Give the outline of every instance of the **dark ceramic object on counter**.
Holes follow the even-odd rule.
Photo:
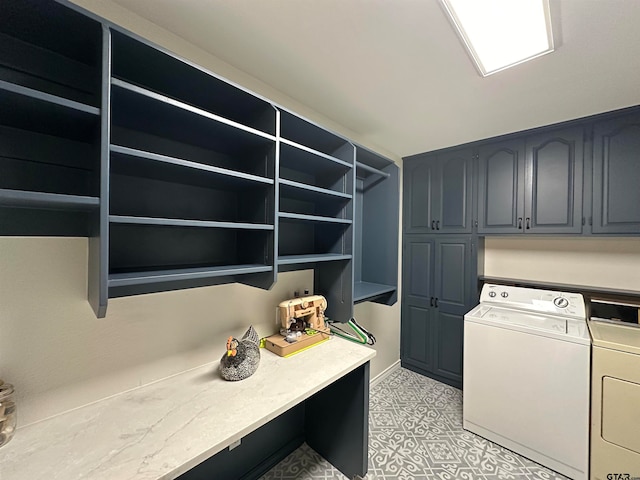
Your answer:
[[[221,375],[223,379],[231,381],[238,381],[249,377],[257,370],[260,360],[260,338],[252,325],[240,340],[230,336],[227,342],[227,350],[220,360],[219,369]]]
[[[14,395],[14,387],[10,384],[4,383],[0,379],[0,447],[1,447],[10,441],[14,435],[17,423],[17,418],[16,405]]]

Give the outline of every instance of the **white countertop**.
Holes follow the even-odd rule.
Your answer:
[[[14,438],[0,450],[0,480],[77,480],[173,479],[215,454],[374,357],[375,350],[333,336],[330,340],[286,359],[261,348],[261,363],[254,376],[239,382],[226,382],[219,377],[217,361],[168,378],[62,414],[18,430]]]

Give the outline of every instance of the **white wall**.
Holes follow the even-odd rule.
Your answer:
[[[489,276],[609,288],[640,291],[640,238],[606,238],[582,237],[564,238],[530,237],[517,238],[511,237],[487,237],[485,241],[485,254],[484,275]]]
[[[280,274],[276,284],[270,292],[239,284],[222,285],[109,300],[107,318],[97,319],[87,301],[87,268],[88,240],[84,238],[42,238],[0,237],[0,377],[14,384],[17,392],[21,426],[134,387],[219,359],[225,350],[225,340],[230,335],[240,336],[252,323],[262,337],[272,334],[279,328],[275,323],[275,308],[279,302],[292,297],[294,292],[313,287],[312,270]]]

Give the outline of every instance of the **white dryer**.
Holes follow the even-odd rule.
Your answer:
[[[587,479],[589,462],[590,337],[587,325],[584,298],[579,294],[498,285],[484,284],[479,305],[465,315],[464,331],[463,425],[466,429],[573,479]]]
[[[629,479],[640,478],[640,328],[618,324],[591,321],[589,325],[593,339],[592,406],[591,433],[591,478],[595,480],[604,480],[612,478]]]

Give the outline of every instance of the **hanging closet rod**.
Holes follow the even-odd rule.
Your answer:
[[[390,174],[377,169],[368,165],[358,162],[356,162],[356,167],[359,169],[367,171],[371,173],[379,175],[384,177],[388,177],[391,175]]]

